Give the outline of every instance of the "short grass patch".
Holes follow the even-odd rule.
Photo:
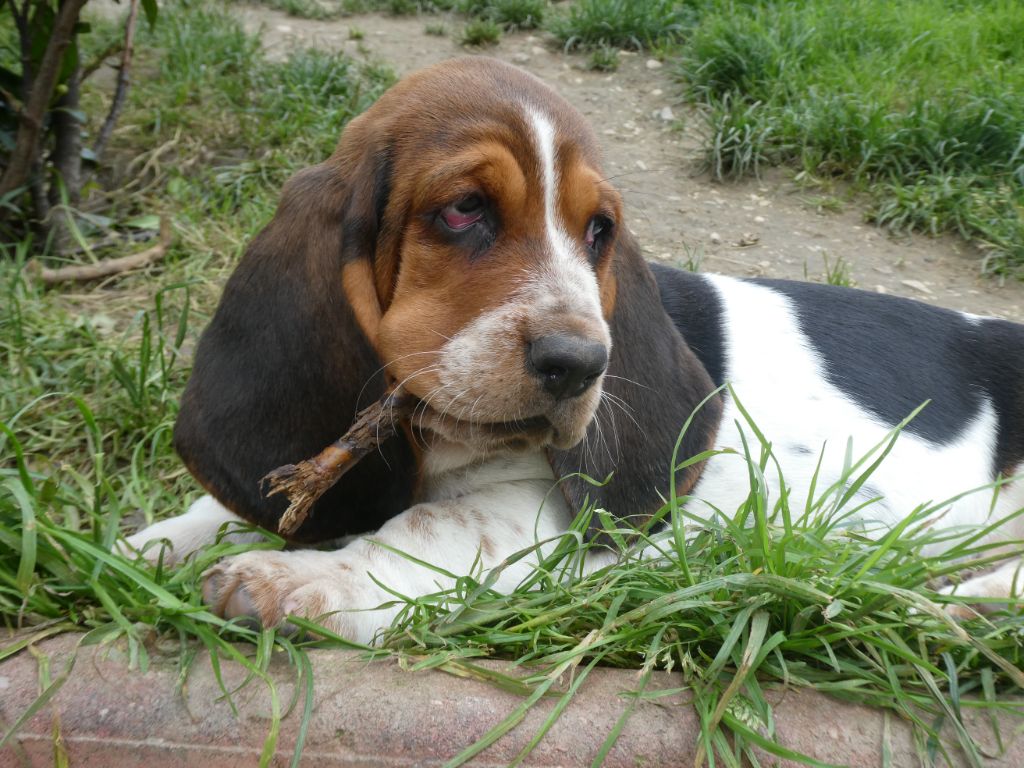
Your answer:
[[[1024,98],[1024,8],[1012,0],[984,0],[974,3],[921,0],[893,3],[877,0],[790,2],[783,0],[697,0],[693,2],[624,0],[579,0],[547,25],[568,48],[653,48],[673,65],[690,99],[703,107],[707,123],[706,160],[712,176],[722,179],[758,174],[764,165],[795,164],[806,181],[846,178],[869,193],[869,219],[895,231],[956,232],[984,249],[986,269],[1020,275],[1024,269]]]
[[[690,14],[684,5],[673,0],[582,0],[569,6],[566,12],[552,17],[548,27],[568,50],[579,48],[591,49],[609,46],[635,50],[677,40],[684,30],[684,21]]]

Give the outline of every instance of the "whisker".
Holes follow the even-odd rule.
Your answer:
[[[604,376],[606,378],[614,379],[626,382],[645,389],[650,390],[651,388],[635,380],[626,377],[614,375],[606,373]]]
[[[413,352],[397,357],[374,370],[366,379],[359,392],[356,399],[356,405],[355,412],[357,413],[360,409],[358,405],[367,387],[379,373],[385,371],[388,366],[394,363],[407,358],[419,355],[432,355],[437,353],[434,351],[423,351],[419,352]]]

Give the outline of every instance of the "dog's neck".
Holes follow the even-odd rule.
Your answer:
[[[421,474],[417,501],[436,501],[464,496],[488,485],[524,481],[545,481],[553,484],[556,478],[543,450],[537,449],[525,452],[502,451],[482,453],[462,445],[439,440],[427,448],[422,455],[420,468]]]

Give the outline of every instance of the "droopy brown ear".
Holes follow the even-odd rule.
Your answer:
[[[610,323],[613,344],[601,404],[584,441],[571,450],[548,452],[556,477],[565,478],[560,485],[572,511],[579,511],[587,501],[636,527],[644,525],[669,496],[670,468],[674,445],[683,426],[700,402],[715,389],[711,378],[663,309],[655,280],[632,238],[624,232],[617,240],[614,268],[616,299]],[[721,400],[716,395],[695,416],[676,457],[680,462],[711,447],[721,415]],[[675,476],[678,494],[688,493],[699,473],[699,467],[691,467]],[[599,488],[578,477],[565,477],[580,472],[600,482],[613,472],[612,481]],[[602,525],[595,515],[589,532],[594,535]]]
[[[183,397],[174,436],[176,449],[197,480],[224,505],[246,519],[274,531],[287,503],[281,495],[264,499],[259,481],[269,470],[313,456],[347,430],[357,410],[374,402],[384,391],[381,364],[363,327],[381,313],[371,276],[377,220],[387,197],[387,158],[366,154],[360,167],[349,170],[337,154],[331,160],[298,173],[285,186],[274,219],[252,242],[227,284],[216,312],[198,344],[192,375]],[[367,457],[321,498],[293,538],[308,542],[373,529],[408,506],[415,476],[414,456],[404,438],[398,436]]]

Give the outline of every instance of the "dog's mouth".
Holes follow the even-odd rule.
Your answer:
[[[537,415],[509,420],[491,421],[460,418],[450,413],[436,410],[421,401],[414,410],[409,422],[417,429],[434,431],[446,436],[469,434],[490,438],[529,436],[538,436],[555,428],[547,415]]]
[[[462,414],[453,414],[449,411],[436,409],[421,401],[415,406],[408,420],[413,430],[423,436],[427,444],[432,443],[431,434],[444,440],[484,450],[492,450],[505,448],[522,449],[532,446],[538,447],[559,443],[560,430],[547,415],[539,414],[502,420],[471,419]]]
[[[547,416],[540,415],[531,417],[499,422],[483,422],[481,425],[496,433],[504,432],[511,435],[527,433],[552,428],[553,425]]]

